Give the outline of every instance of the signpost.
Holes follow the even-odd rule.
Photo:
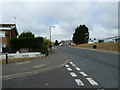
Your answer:
[[[8,64],[8,54],[6,52],[6,64]]]

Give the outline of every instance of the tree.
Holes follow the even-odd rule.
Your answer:
[[[96,40],[96,38],[93,39]]]
[[[73,35],[73,43],[78,44],[88,43],[89,37],[89,32],[87,31],[89,31],[87,27],[85,25],[81,25],[79,26],[75,29],[75,33]]]
[[[46,45],[51,48],[52,46],[52,42],[48,39],[44,38],[44,41],[45,45]]]
[[[55,40],[55,41],[54,45],[58,46],[59,45],[58,40]]]
[[[30,51],[35,52],[42,52],[40,53],[48,55],[49,53],[48,48],[51,47],[52,47],[52,42],[49,40],[45,38],[41,37],[35,37],[35,35],[31,32],[23,32],[23,34],[22,32],[18,38],[11,38],[10,42],[12,50],[16,50],[14,51],[19,50],[22,48],[26,48]]]
[[[34,38],[36,36],[31,32],[24,32],[20,34],[19,37],[20,38],[24,38],[22,37],[27,38]]]

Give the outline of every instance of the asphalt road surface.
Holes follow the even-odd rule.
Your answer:
[[[22,62],[12,63],[5,65],[3,65],[3,79],[2,83],[3,88],[118,88],[118,55],[116,54],[106,53],[97,51],[81,49],[68,47],[56,47],[51,54],[51,55],[45,58],[34,60],[26,62]]]

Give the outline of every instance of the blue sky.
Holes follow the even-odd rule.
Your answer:
[[[24,31],[29,31],[33,32],[36,36],[40,36],[47,37],[49,40],[49,27],[53,25],[55,26],[54,30],[52,27],[52,41],[59,40],[65,40],[72,39],[72,35],[74,32],[75,28],[81,24],[81,25],[85,24],[88,27],[91,39],[92,38],[98,38],[98,39],[107,37],[111,36],[115,36],[118,35],[118,3],[116,2],[6,2],[2,3],[2,22],[0,22],[1,23],[15,23],[15,20],[13,19],[14,15],[16,18],[16,22],[19,34],[20,33]]]

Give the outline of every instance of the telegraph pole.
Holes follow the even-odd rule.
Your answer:
[[[51,26],[49,27],[50,35],[50,41],[51,39],[51,28],[55,28],[55,26]]]

